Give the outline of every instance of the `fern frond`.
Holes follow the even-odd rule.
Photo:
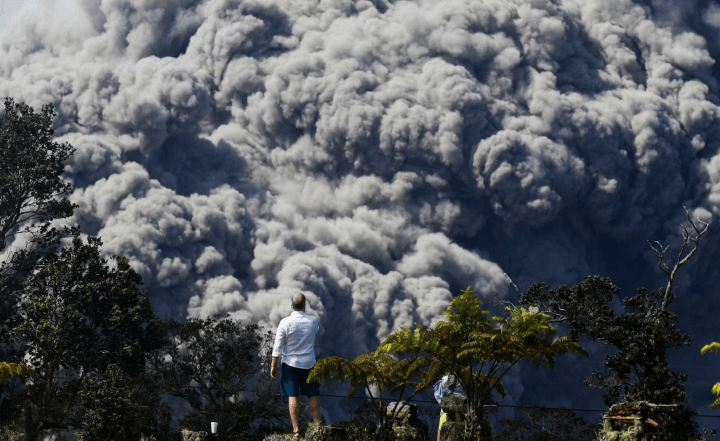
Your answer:
[[[493,375],[488,375],[482,372],[474,372],[473,375],[475,383],[481,385],[486,384],[489,390],[494,389],[503,399],[506,395],[506,393],[500,379]]]
[[[720,343],[716,342],[711,342],[713,343],[704,346],[701,350],[701,354],[704,355],[709,352],[712,352],[716,354],[720,351]]]
[[[718,398],[712,404],[711,403],[709,407],[713,409],[717,409],[720,408],[720,398]]]
[[[711,391],[714,395],[719,396],[720,396],[720,382],[718,382],[712,387]]]
[[[317,383],[324,381],[327,385],[333,380],[343,382],[347,377],[347,369],[349,362],[341,357],[332,357],[322,358],[316,362],[316,364],[309,373],[307,382]]]

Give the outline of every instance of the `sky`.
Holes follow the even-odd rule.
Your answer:
[[[21,0],[0,0],[0,37],[4,37],[7,30],[10,26],[12,24],[13,20],[18,14],[24,3],[28,3]]]
[[[667,283],[647,242],[658,240],[675,252],[686,205],[692,216],[711,223],[697,256],[677,275],[674,308],[681,316],[680,328],[691,334],[693,346],[671,356],[671,364],[690,373],[691,404],[706,414],[720,360],[699,356],[700,347],[718,337],[715,317],[720,231],[713,222],[720,211],[720,101],[718,97],[720,5],[710,0],[71,0],[38,0],[24,3],[2,0],[0,46],[0,93],[38,108],[49,101],[57,108],[56,138],[77,148],[64,173],[76,188],[70,199],[79,206],[70,222],[103,239],[105,253],[127,255],[144,280],[158,315],[178,318],[226,313],[273,329],[290,310],[289,297],[300,291],[308,296],[308,311],[321,319],[316,355],[352,357],[372,349],[396,327],[436,323],[451,298],[470,284],[488,304],[492,292],[517,301],[506,274],[523,290],[531,283],[575,284],[591,273],[609,277],[629,296],[639,287],[659,288]],[[579,383],[593,369],[602,369],[602,348],[597,346],[589,360],[574,359],[550,372],[520,367],[507,378],[508,401],[579,407],[601,406],[600,393]]]

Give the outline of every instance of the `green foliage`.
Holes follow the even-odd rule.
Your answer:
[[[141,437],[140,423],[143,419],[143,411],[137,406],[138,398],[132,393],[132,380],[115,365],[109,365],[104,376],[94,375],[86,377],[80,396],[81,432],[80,430],[78,441],[137,441]]]
[[[0,119],[0,250],[4,249],[7,238],[12,235],[22,233],[37,234],[41,224],[57,219],[71,216],[76,206],[66,199],[57,196],[68,195],[72,190],[71,184],[62,180],[61,175],[64,169],[63,162],[72,156],[74,149],[68,143],[61,144],[52,142],[53,133],[52,122],[56,114],[51,104],[44,105],[40,114],[36,114],[32,108],[24,103],[16,103],[9,97],[5,99],[5,113]]]
[[[143,279],[131,268],[127,259],[120,256],[113,256],[112,263],[100,257],[100,238],[89,237],[86,244],[76,237],[71,247],[66,247],[35,274],[28,278],[21,307],[25,320],[12,331],[17,340],[23,343],[33,365],[40,366],[39,373],[43,380],[49,378],[60,367],[78,372],[103,372],[111,364],[118,364],[126,373],[137,374],[142,370],[145,351],[160,344],[155,318],[146,292],[138,288]]]
[[[350,388],[347,394],[348,399],[355,395],[359,387],[364,387],[373,404],[373,410],[377,423],[376,438],[381,433],[391,433],[391,422],[403,407],[397,405],[389,416],[386,411],[386,404],[382,401],[383,390],[399,396],[394,400],[405,403],[434,384],[433,377],[428,375],[429,359],[407,358],[398,361],[387,354],[370,352],[362,354],[352,361],[337,357],[329,357],[318,360],[308,376],[308,382],[319,382],[323,380],[328,384],[332,381],[344,382],[349,380]],[[377,386],[379,390],[377,397],[370,386]]]
[[[0,362],[0,383],[1,383],[8,379],[15,378],[23,379],[30,378],[37,378],[37,375],[34,369],[24,364],[10,363],[4,362]]]
[[[313,382],[318,382],[322,379],[329,384],[332,380],[341,382],[349,381],[351,386],[347,394],[348,399],[354,395],[360,386],[364,386],[369,390],[369,386],[373,385],[383,389],[387,389],[390,393],[395,393],[409,386],[414,389],[421,391],[428,387],[423,380],[427,377],[427,373],[421,369],[426,365],[420,361],[408,358],[397,361],[387,354],[378,354],[371,352],[362,354],[352,361],[345,360],[339,357],[328,357],[319,360],[309,374],[308,381]]]
[[[455,375],[468,398],[468,413],[466,417],[471,424],[473,433],[480,430],[479,424],[482,406],[490,402],[492,390],[502,396],[506,395],[500,380],[513,366],[522,360],[529,360],[536,366],[554,367],[554,357],[567,353],[588,354],[579,344],[566,337],[554,339],[555,329],[548,323],[550,319],[548,315],[536,313],[524,308],[507,307],[507,317],[490,317],[487,311],[482,310],[482,304],[469,286],[464,292],[453,300],[444,314],[449,320],[439,322],[433,330],[417,324],[414,330],[406,327],[395,330],[377,349],[378,354],[390,352],[414,354],[416,362],[429,367],[426,383],[436,382],[445,372]]]
[[[704,346],[701,350],[701,354],[704,355],[708,353],[708,352],[712,352],[716,354],[720,351],[720,343],[714,342]]]
[[[37,268],[46,254],[51,253],[61,238],[73,234],[77,229],[65,226],[59,230],[50,226],[53,220],[71,216],[75,206],[65,197],[72,192],[72,185],[61,178],[64,167],[63,162],[73,154],[74,150],[70,145],[52,142],[53,129],[52,122],[56,114],[51,104],[45,105],[39,114],[24,103],[15,104],[11,98],[6,98],[4,113],[0,118],[0,252],[5,249],[8,238],[17,235],[25,236],[26,244],[24,248],[5,254],[0,269],[0,360],[21,361],[22,356],[10,342],[10,332],[18,323],[20,316],[17,306],[25,277]]]
[[[75,396],[83,377],[91,372],[102,373],[113,363],[130,376],[138,376],[143,370],[145,353],[161,343],[152,309],[146,292],[137,287],[143,282],[124,257],[116,256],[109,261],[100,257],[100,238],[89,237],[86,243],[76,237],[70,246],[48,258],[43,267],[27,278],[19,308],[24,320],[12,330],[12,335],[25,352],[30,364],[35,367],[37,378],[27,389],[29,398],[36,408],[32,432],[51,427],[63,427],[71,416]]]
[[[694,420],[695,411],[687,405],[688,398],[683,385],[688,376],[685,372],[671,370],[667,362],[667,351],[681,349],[691,344],[689,336],[677,328],[678,315],[662,307],[666,299],[670,302],[676,298],[671,291],[667,296],[663,288],[649,293],[643,288],[638,289],[636,294],[622,300],[624,312],[618,314],[610,305],[620,294],[620,290],[607,278],[588,276],[579,284],[570,287],[563,285],[552,290],[543,284],[532,284],[521,297],[520,305],[536,307],[539,311],[551,315],[554,321],[566,323],[569,327],[569,336],[575,340],[584,337],[605,343],[616,348],[617,352],[606,356],[605,372],[595,371],[584,381],[584,385],[606,389],[603,398],[608,406],[620,401],[644,401],[657,404],[678,404],[678,410],[662,415],[662,432],[658,435],[674,439],[687,439],[697,435],[697,424]]]
[[[189,318],[185,323],[170,321],[165,323],[168,338],[162,350],[151,361],[151,368],[159,378],[161,391],[186,399],[194,410],[181,421],[182,426],[192,430],[206,430],[211,421],[218,421],[224,433],[250,434],[261,422],[270,423],[284,419],[287,415],[287,407],[283,406],[276,389],[266,372],[271,350],[272,333],[263,333],[256,324],[246,324],[228,317]],[[255,400],[248,399],[248,393],[254,394]]]
[[[704,346],[701,350],[701,354],[704,355],[710,352],[717,354],[720,350],[720,343],[717,342],[713,342]],[[716,396],[720,396],[720,382],[719,382],[712,386],[711,392]],[[720,398],[718,398],[712,403],[708,406],[714,409],[720,408]]]

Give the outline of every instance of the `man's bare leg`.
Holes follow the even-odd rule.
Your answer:
[[[299,401],[298,397],[289,397],[289,411],[294,433],[298,433],[299,431],[300,410]]]
[[[309,405],[312,415],[314,421],[320,421],[321,416],[320,413],[320,396],[314,396],[309,398]]]

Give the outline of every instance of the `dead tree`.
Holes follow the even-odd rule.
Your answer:
[[[687,216],[687,222],[681,225],[683,230],[682,234],[683,240],[680,250],[675,260],[673,267],[671,269],[665,262],[665,255],[670,246],[663,247],[659,241],[653,241],[657,245],[657,249],[649,240],[648,243],[659,258],[658,266],[668,277],[668,283],[664,295],[662,306],[662,310],[667,310],[674,281],[677,271],[690,260],[697,251],[699,246],[700,237],[707,232],[709,224],[696,217],[697,222],[703,227],[702,229],[693,221],[687,208],[683,205],[685,211]],[[692,247],[686,254],[686,248],[691,245]]]

